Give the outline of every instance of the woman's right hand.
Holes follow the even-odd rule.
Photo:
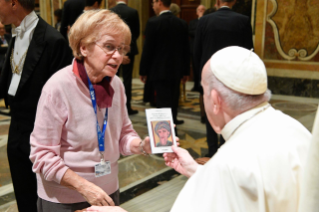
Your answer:
[[[78,191],[86,200],[89,204],[96,206],[115,206],[115,205],[112,199],[99,187],[92,183],[88,181],[86,183],[79,187]]]

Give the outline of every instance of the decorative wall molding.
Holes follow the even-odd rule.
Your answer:
[[[273,19],[272,21],[272,19],[276,13],[278,8],[278,5],[276,0],[270,0],[267,2],[271,2],[273,6],[272,12],[268,14],[266,18],[267,22],[272,26],[274,34],[275,42],[276,47],[279,53],[284,59],[291,60],[297,59],[297,58],[302,61],[307,61],[313,58],[319,51],[319,43],[317,46],[314,52],[312,52],[309,56],[306,49],[297,49],[294,47],[291,48],[288,52],[288,54],[283,51],[280,41],[279,31],[277,25]]]

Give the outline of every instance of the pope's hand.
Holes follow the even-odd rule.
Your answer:
[[[115,205],[112,199],[99,187],[92,183],[87,181],[84,185],[80,187],[79,192],[86,200],[90,205],[101,206],[115,206]]]
[[[101,207],[97,206],[92,206],[88,208],[84,211],[97,212],[127,212],[127,211],[117,206],[105,206]]]
[[[168,167],[169,166],[173,168],[178,172],[186,176],[186,177],[190,177],[196,172],[198,165],[192,157],[188,152],[188,151],[179,147],[173,146],[172,147],[173,153],[164,153],[163,158],[164,156],[165,163]]]

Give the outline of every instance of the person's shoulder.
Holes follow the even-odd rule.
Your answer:
[[[158,16],[154,16],[150,18],[149,17],[148,22],[150,24],[156,23],[160,21],[161,21]]]
[[[227,9],[228,13],[229,16],[234,18],[235,19],[240,19],[249,20],[249,17],[245,15],[239,13],[232,10],[230,10],[228,11]]]
[[[181,20],[182,24],[186,24],[187,26],[187,22],[184,20],[180,18],[176,18],[179,19],[180,22]]]
[[[59,70],[51,76],[52,77],[48,80],[43,88],[43,90],[49,92],[49,91],[52,92],[67,90],[67,89],[70,85],[73,73],[72,71],[73,67],[73,64],[71,64]]]
[[[71,5],[74,6],[72,5],[76,5],[80,4],[85,3],[85,0],[69,0],[65,1],[64,5],[69,5],[67,6]]]
[[[191,24],[195,24],[198,20],[197,18],[192,20],[188,23],[191,25]]]
[[[50,25],[40,17],[39,16],[39,20],[37,25],[35,29],[35,32],[39,30],[43,30],[44,32],[44,40],[47,41],[51,42],[49,41],[57,40],[61,39],[65,41],[65,39],[60,32],[58,32],[55,28]]]
[[[137,10],[133,8],[126,5],[124,8],[128,11],[131,12],[137,12]]]
[[[120,78],[116,75],[112,78],[111,85],[114,89],[114,90],[121,89],[123,88],[123,84]]]

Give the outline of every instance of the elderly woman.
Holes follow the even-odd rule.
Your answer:
[[[53,75],[44,87],[39,101],[34,129],[31,135],[31,153],[30,158],[33,163],[33,171],[37,174],[38,186],[38,211],[53,212],[73,211],[85,208],[91,205],[104,206],[113,206],[119,204],[118,161],[120,153],[124,155],[137,154],[146,154],[151,152],[149,138],[142,141],[133,128],[126,109],[126,99],[123,84],[116,74],[124,56],[129,50],[131,35],[129,28],[116,14],[106,10],[96,10],[83,13],[77,20],[70,30],[69,39],[75,58],[72,65],[66,67]]]
[[[172,141],[169,141],[168,138],[170,137],[171,133],[171,129],[169,123],[166,121],[161,121],[157,123],[155,127],[155,132],[159,138],[160,140],[157,144],[156,142],[156,147],[168,146],[172,146],[173,145]]]

